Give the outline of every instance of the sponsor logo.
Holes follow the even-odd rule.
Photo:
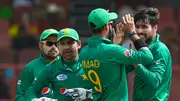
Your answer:
[[[47,96],[50,94],[50,88],[46,87],[42,89],[42,95]]]
[[[67,79],[67,75],[63,74],[59,74],[56,78],[61,81],[66,80]]]
[[[65,94],[66,90],[66,88],[60,88],[60,92],[61,94]]]

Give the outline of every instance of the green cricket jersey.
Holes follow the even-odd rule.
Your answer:
[[[145,49],[141,49],[138,51],[133,51],[132,49],[131,53],[129,50],[118,45],[113,44],[110,40],[102,38],[98,36],[94,36],[88,40],[88,45],[84,47],[81,51],[80,56],[80,61],[82,62],[82,66],[86,75],[87,78],[92,82],[93,88],[93,100],[96,101],[128,101],[128,92],[127,85],[125,64],[133,64],[144,63],[146,64],[152,61],[153,57],[151,53],[147,48]]]
[[[69,96],[62,95],[60,91],[61,91],[62,88],[68,88],[66,89],[75,88],[84,88],[88,89],[92,88],[88,85],[88,83],[86,84],[87,81],[84,81],[84,75],[83,77],[84,72],[82,68],[82,66],[79,61],[79,58],[71,62],[67,62],[63,61],[61,57],[58,60],[48,65],[47,68],[43,69],[43,70],[38,76],[36,80],[31,86],[27,92],[26,95],[27,101],[31,101],[32,99],[37,98],[36,92],[37,93],[43,88],[50,84],[52,85],[53,92],[54,98],[54,99],[58,99],[58,101],[73,101],[73,99]]]
[[[39,58],[34,59],[34,60],[27,64],[22,72],[17,84],[17,88],[16,93],[15,101],[26,101],[25,98],[25,93],[33,82],[35,78],[40,72],[41,70],[45,68],[45,67],[49,62],[45,60],[45,59],[42,54],[41,54]],[[52,97],[52,90],[48,87],[50,86],[47,86],[49,90],[47,90],[49,91],[45,93],[47,94],[43,94],[43,91],[42,90],[44,90],[43,88],[39,93],[38,91],[38,97],[46,96],[51,97]]]
[[[168,49],[165,44],[162,43],[159,39],[159,35],[157,34],[156,38],[153,40],[149,46],[149,48],[153,55],[154,59],[151,63],[144,65],[139,65],[141,66],[136,69],[136,74],[134,82],[133,101],[168,101],[168,97],[169,97],[171,83],[172,73],[172,64],[171,55]]]

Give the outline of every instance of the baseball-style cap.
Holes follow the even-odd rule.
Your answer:
[[[43,41],[44,40],[51,35],[58,35],[58,31],[54,29],[47,29],[43,31],[40,37],[40,41]]]
[[[76,30],[70,28],[66,28],[61,30],[60,29],[58,36],[58,41],[63,38],[66,37],[67,37],[71,38],[75,40],[79,40],[79,36]]]
[[[90,26],[92,29],[96,29],[101,28],[105,25],[112,20],[114,20],[118,18],[118,15],[114,12],[109,13],[109,12],[104,9],[100,8],[98,8],[92,11],[91,12],[88,17],[88,20],[89,26],[91,22],[92,23],[96,26],[91,27],[93,26]]]

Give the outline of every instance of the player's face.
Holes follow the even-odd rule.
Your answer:
[[[80,42],[68,37],[64,37],[66,38],[62,38],[58,43],[58,47],[62,56],[64,60],[73,60],[74,58],[78,56],[78,51],[81,47],[81,42]]]
[[[55,36],[49,36],[45,41],[41,42],[42,44],[42,51],[45,56],[50,59],[54,59],[59,55],[59,51],[57,47],[57,37]]]
[[[138,21],[135,23],[136,29],[136,31],[139,36],[141,39],[145,39],[145,40],[147,43],[153,39],[153,37],[157,30],[157,25],[153,26],[149,23],[149,21],[144,22],[146,21]]]

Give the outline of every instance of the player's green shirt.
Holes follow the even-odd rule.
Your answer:
[[[73,101],[73,99],[71,97],[63,95],[60,92],[61,88],[68,88],[66,89],[73,88],[84,88],[88,89],[92,88],[87,84],[87,82],[83,80],[87,78],[83,78],[84,70],[83,72],[82,66],[79,61],[79,58],[71,62],[67,62],[63,61],[61,57],[58,60],[48,65],[47,68],[43,69],[43,71],[38,75],[36,80],[31,86],[27,92],[26,95],[27,101],[31,101],[32,99],[37,98],[37,97],[36,93],[40,91],[40,90],[51,83],[53,91],[54,99],[58,99],[58,101]]]
[[[46,61],[46,60],[41,53],[40,57],[35,59],[27,64],[23,70],[19,79],[17,83],[17,87],[15,101],[26,101],[25,98],[25,93],[33,82],[35,78],[40,72],[41,70],[45,68],[45,66],[50,62]],[[38,92],[38,97],[46,96],[51,97],[52,97],[52,90],[49,90],[45,96],[42,92],[43,89],[42,88],[40,92]],[[47,87],[49,87],[48,85]]]
[[[165,44],[162,43],[159,39],[159,35],[157,34],[156,38],[153,40],[149,46],[149,48],[151,51],[153,55],[154,59],[152,62],[146,65],[139,65],[141,66],[136,69],[136,74],[134,82],[133,101],[168,101],[168,97],[169,97],[171,83],[172,73],[172,64],[171,55],[168,49]]]
[[[102,38],[98,36],[94,36],[88,40],[88,45],[84,47],[81,51],[80,56],[80,61],[82,62],[82,66],[87,77],[92,83],[94,87],[93,88],[93,100],[96,101],[128,101],[128,93],[126,75],[125,65],[123,64],[133,64],[144,63],[146,64],[152,61],[153,57],[149,49],[147,48],[141,49],[138,51],[132,51],[130,52],[129,50],[118,45],[113,44],[110,40]]]

